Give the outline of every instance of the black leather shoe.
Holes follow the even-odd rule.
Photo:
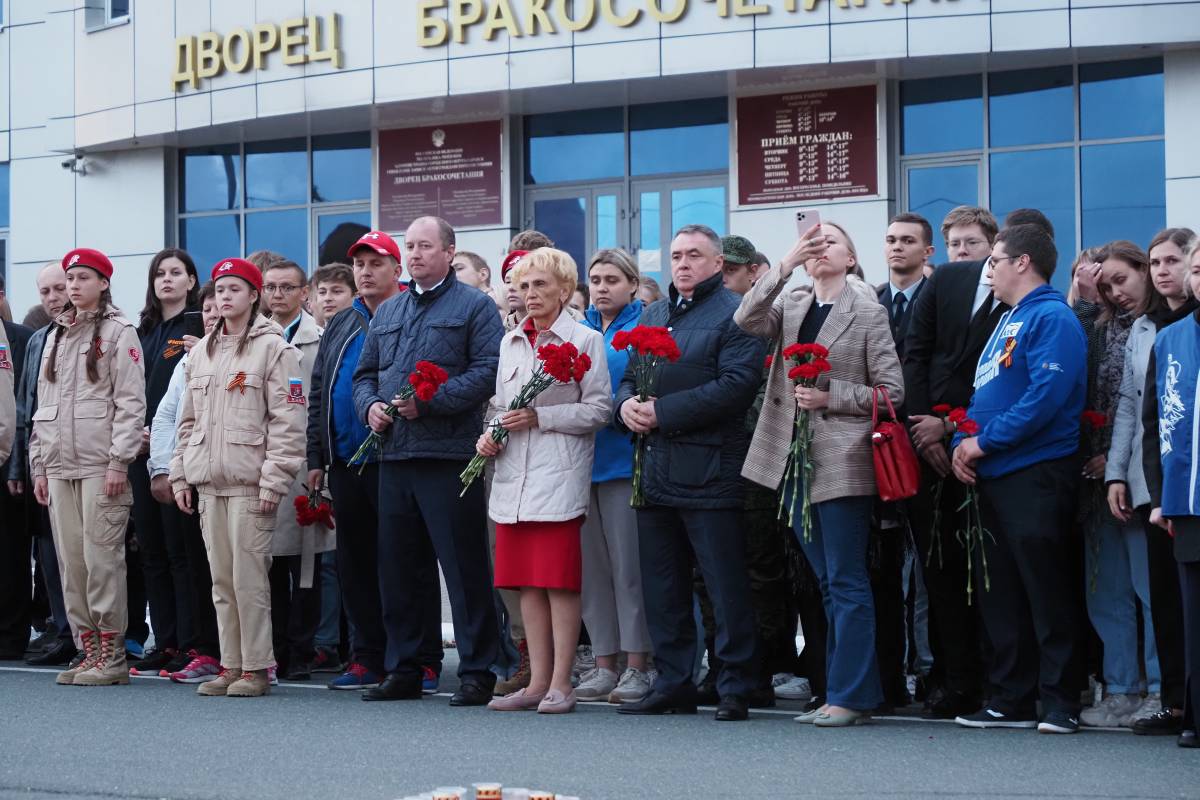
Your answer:
[[[360,698],[365,701],[419,700],[422,696],[420,677],[407,677],[394,674],[390,674],[378,686],[370,689],[364,690]]]
[[[1200,748],[1200,738],[1195,730],[1183,730],[1180,734],[1177,740],[1177,745],[1182,748],[1190,748],[1188,749]]]
[[[26,659],[27,664],[35,666],[67,666],[78,651],[72,640],[67,640],[61,640],[51,647],[38,655]]]
[[[979,701],[957,692],[946,692],[936,699],[924,709],[923,715],[925,719],[947,720],[969,715],[978,710],[980,706]]]
[[[53,629],[49,628],[30,641],[26,648],[26,653],[30,655],[39,655],[57,644],[59,639],[59,631],[55,628]]]
[[[746,699],[740,695],[729,695],[721,698],[715,717],[716,721],[744,721],[748,719],[748,705]]]
[[[754,689],[747,696],[747,703],[750,708],[774,708],[776,705],[776,698],[772,687],[768,686],[769,687]]]
[[[697,704],[695,693],[686,689],[672,694],[667,694],[653,691],[642,700],[634,703],[623,703],[617,710],[619,714],[639,715],[697,714]]]
[[[716,705],[719,701],[719,697],[716,680],[717,676],[713,674],[713,669],[709,673],[701,683],[696,686],[696,703],[699,705]]]
[[[1181,733],[1182,725],[1182,716],[1173,714],[1167,709],[1163,709],[1147,717],[1136,720],[1130,726],[1134,734],[1143,735],[1175,735]]]
[[[463,681],[458,691],[453,694],[449,702],[449,706],[485,706],[493,699],[493,686],[486,686],[476,681]]]

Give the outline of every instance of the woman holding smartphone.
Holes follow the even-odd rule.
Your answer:
[[[110,282],[114,270],[109,259],[97,250],[82,248],[69,252],[61,262],[66,273],[69,299],[62,312],[52,323],[43,352],[38,379],[38,407],[33,417],[29,454],[36,501],[49,508],[67,615],[85,653],[82,662],[58,674],[57,683],[89,686],[129,684],[124,642],[128,613],[126,590],[125,534],[132,501],[127,470],[141,449],[145,415],[145,387],[140,344],[131,323],[112,305]]]
[[[199,695],[259,697],[269,692],[269,669],[274,663],[268,571],[277,508],[303,464],[305,452],[306,390],[300,376],[298,351],[283,340],[281,327],[260,314],[262,275],[249,261],[234,257],[217,263],[212,272],[220,321],[190,353],[177,440],[169,475],[177,505],[186,515],[198,512],[209,559],[217,617],[222,669],[216,679],[199,684]],[[192,487],[200,496],[193,506]]]
[[[196,310],[199,284],[194,263],[185,251],[169,248],[158,252],[150,261],[145,303],[137,330],[145,360],[147,413],[141,452],[130,468],[129,477],[134,499],[133,516],[155,643],[155,647],[131,665],[131,674],[170,674],[186,664],[186,650],[193,646],[195,609],[189,586],[186,550],[177,525],[167,524],[166,517],[177,513],[173,507],[163,507],[151,493],[148,463],[151,424],[160,401],[166,391],[175,367],[184,354],[185,312]]]

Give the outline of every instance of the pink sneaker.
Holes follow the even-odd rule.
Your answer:
[[[179,683],[192,684],[204,683],[215,679],[220,674],[220,665],[217,659],[210,656],[200,655],[193,650],[190,654],[194,657],[180,670],[167,675],[171,681]]]
[[[269,685],[274,686],[280,685],[277,676],[277,665],[272,665],[268,667],[268,679]]]

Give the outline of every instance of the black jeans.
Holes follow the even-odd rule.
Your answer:
[[[31,492],[18,496],[10,495],[6,486],[0,486],[0,520],[4,520],[0,534],[0,655],[20,658],[29,642],[30,623],[33,594],[31,551],[31,533],[25,522],[24,503],[33,501]]]
[[[311,662],[314,654],[314,638],[320,622],[321,602],[321,582],[318,574],[313,576],[312,587],[301,588],[302,555],[274,556],[268,573],[270,585],[273,647],[280,671],[284,673],[296,665]]]
[[[352,660],[377,673],[383,672],[387,636],[384,628],[379,583],[380,567],[378,554],[379,506],[379,468],[377,464],[367,464],[360,475],[358,467],[347,467],[339,459],[330,467],[327,477],[337,521],[336,534],[337,569],[343,609],[349,626]],[[420,664],[440,671],[443,655],[441,624],[441,593],[437,562],[430,549],[424,562],[417,570],[416,590],[425,613],[423,638],[419,654]]]
[[[1162,704],[1165,708],[1182,709],[1185,703],[1185,646],[1184,609],[1181,594],[1181,570],[1175,559],[1173,539],[1168,532],[1149,522],[1149,507],[1141,507],[1139,511],[1146,534],[1152,622],[1161,675]]]
[[[883,529],[874,526],[871,531],[868,552],[868,563],[875,618],[875,646],[881,686],[886,704],[901,707],[909,703],[904,662],[907,630],[906,621],[906,605],[903,583],[903,570],[906,551],[906,531],[902,526]],[[890,509],[891,514],[897,514],[897,509]]]
[[[989,672],[993,689],[991,705],[1001,712],[1032,719],[1039,696],[1045,712],[1056,710],[1077,716],[1085,674],[1083,659],[1083,596],[1082,543],[1073,523],[1079,478],[1079,460],[1074,456],[1041,462],[998,478],[979,479],[981,519],[996,541],[986,539],[982,549],[974,550],[974,596],[978,601],[993,650]],[[983,550],[991,590],[985,588]]]
[[[721,696],[746,695],[757,686],[755,620],[745,562],[746,548],[740,509],[700,510],[653,506],[638,510],[639,551],[647,622],[659,674],[654,689],[664,693],[674,693],[690,682],[698,644],[693,614],[692,567],[694,556],[712,600],[717,627],[715,649],[722,665],[717,686]]]
[[[492,600],[493,586],[487,532],[483,480],[476,480],[462,498],[459,476],[467,462],[428,459],[381,462],[379,466],[379,512],[378,541],[379,587],[387,645],[384,664],[386,672],[419,681],[432,607],[440,614],[440,598],[430,597],[428,580],[422,581],[432,555],[436,557],[446,581],[460,660],[458,676],[491,688],[497,679],[490,669],[499,656],[499,631]]]
[[[1183,611],[1183,621],[1187,635],[1185,646],[1185,682],[1186,690],[1184,707],[1185,713],[1183,721],[1185,728],[1200,732],[1200,562],[1179,563],[1179,574]]]
[[[140,456],[129,466],[128,475],[134,500],[132,512],[156,649],[177,648],[193,639],[192,592],[186,547],[176,528],[165,524],[164,516],[173,510],[158,502],[151,493],[146,456]]]
[[[201,530],[199,513],[185,514],[176,507],[163,506],[163,519],[168,537],[175,537],[183,544],[187,560],[188,582],[188,605],[192,621],[190,637],[180,641],[180,646],[184,651],[195,649],[197,653],[219,659],[220,655],[217,625],[212,590],[212,582],[207,553]],[[193,489],[193,509],[197,506]]]

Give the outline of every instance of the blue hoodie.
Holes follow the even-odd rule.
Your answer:
[[[347,344],[334,379],[330,412],[334,454],[343,464],[352,457],[370,432],[369,428],[358,419],[353,402],[353,378],[366,338],[356,327]],[[369,323],[373,317],[361,298],[355,298],[351,307]]]
[[[1087,378],[1087,347],[1084,331],[1060,292],[1047,285],[1035,289],[1003,315],[980,355],[975,378],[975,391],[967,414],[980,425],[978,443],[985,454],[977,463],[978,476],[985,478],[1001,477],[1037,463],[1076,454],[1079,446],[1080,418],[1084,408]],[[955,437],[955,444],[962,440],[962,434]]]
[[[621,479],[628,480],[632,478],[633,444],[630,434],[619,432],[611,422],[608,426],[598,431],[595,438],[595,451],[592,480],[596,483]],[[585,315],[585,324],[603,335],[607,350],[607,356],[614,397],[627,367],[629,356],[626,350],[617,351],[612,346],[612,340],[617,332],[637,327],[643,308],[641,300],[634,300],[622,310],[606,331],[602,330],[601,316],[594,306],[589,308]]]

